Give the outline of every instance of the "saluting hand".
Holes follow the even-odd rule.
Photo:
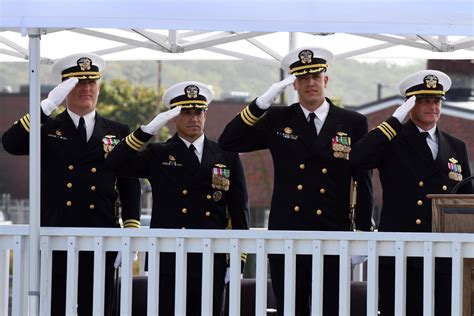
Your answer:
[[[292,75],[290,75],[290,76],[279,82],[272,84],[272,85],[264,94],[257,98],[256,103],[259,108],[263,110],[267,110],[271,105],[279,94],[281,94],[288,85],[292,84],[296,80],[296,76]]]
[[[403,122],[408,114],[415,105],[416,101],[416,96],[412,96],[404,102],[401,106],[396,109],[392,116],[396,118],[397,118],[400,123],[404,123]]]
[[[58,108],[68,95],[71,91],[77,84],[79,79],[74,77],[68,79],[57,85],[54,89],[50,91],[46,99],[41,101],[41,107],[44,114],[49,116],[54,111]]]
[[[140,128],[145,132],[152,135],[156,135],[165,124],[172,119],[176,117],[180,114],[181,109],[181,105],[176,107],[167,111],[159,113],[149,124],[140,126],[142,127]]]

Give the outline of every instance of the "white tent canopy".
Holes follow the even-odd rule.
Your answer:
[[[79,0],[1,0],[0,5],[0,27],[35,27],[58,28],[135,28],[207,30],[247,31],[270,32],[279,31],[357,33],[417,34],[444,35],[473,35],[473,5],[471,0],[402,0],[398,1],[380,0],[340,0],[322,1],[300,0],[289,1],[285,0],[226,0],[222,1],[206,0],[189,0],[185,1],[167,0],[102,0],[91,2],[86,2]]]
[[[266,1],[149,1],[104,0],[89,4],[79,1],[0,0],[0,61],[15,61],[28,59],[27,39],[20,34],[27,35],[27,28],[39,28],[42,35],[42,63],[49,63],[62,56],[80,51],[96,52],[109,60],[223,59],[236,58],[277,66],[280,59],[291,47],[307,45],[323,46],[335,52],[337,59],[356,57],[361,58],[404,58],[469,59],[474,58],[474,6],[472,0],[436,1],[417,0],[387,1],[362,0],[357,2],[345,0],[323,1],[288,1],[284,0]],[[288,36],[288,32],[299,32],[297,36]]]
[[[142,59],[148,54],[139,50],[172,53],[174,57],[202,50],[212,53],[277,65],[280,58],[288,49],[305,44],[297,41],[297,37],[287,36],[287,43],[272,37],[274,32],[301,32],[315,40],[312,44],[331,48],[333,35],[319,36],[326,34],[340,33],[344,36],[355,36],[359,39],[352,42],[343,39],[343,49],[336,52],[338,58],[345,58],[373,52],[401,45],[415,48],[424,52],[440,52],[443,56],[454,55],[459,52],[463,56],[472,56],[474,41],[474,2],[470,0],[362,0],[358,1],[348,0],[222,0],[99,0],[92,2],[80,0],[0,0],[0,55],[20,59],[28,59],[30,64],[30,187],[30,256],[28,293],[29,297],[29,311],[35,316],[39,310],[39,249],[40,161],[40,129],[38,63],[49,63],[60,56],[54,53],[62,48],[74,49],[74,53],[81,51],[94,51],[106,57],[134,50],[135,59]],[[80,50],[72,46],[71,41],[61,40],[47,42],[55,37],[58,30],[70,30],[63,33],[92,37],[97,37],[108,44],[105,48],[92,45],[92,39],[76,40],[72,42],[80,45]],[[13,37],[15,31],[29,36],[28,49],[26,41]],[[355,45],[368,39],[377,41],[363,48]],[[234,43],[235,50],[224,46]],[[271,37],[268,41],[263,36]]]

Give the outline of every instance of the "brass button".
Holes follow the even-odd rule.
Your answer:
[[[424,186],[424,182],[423,181],[419,181],[418,185],[420,186],[418,187],[423,187]]]
[[[443,191],[447,191],[447,189],[448,189],[446,185],[443,185],[442,188]]]
[[[72,202],[71,201],[67,201],[66,204],[68,207],[72,206]]]
[[[212,214],[211,213],[210,211],[206,211],[206,214],[205,212],[206,217],[208,217]]]
[[[297,187],[297,189],[301,191],[302,189],[303,191],[303,185],[299,184]]]
[[[320,191],[321,194],[323,194],[327,191],[323,188],[321,188]]]
[[[97,170],[94,166],[92,169],[91,167],[91,172],[94,173],[98,172],[97,171]]]
[[[300,164],[299,167],[301,170],[305,169],[305,164]]]
[[[300,207],[299,206],[295,206],[294,209],[295,213],[296,212],[300,211]]]
[[[416,224],[419,225],[420,225],[422,221],[420,220],[422,219],[416,219]]]
[[[417,203],[418,206],[422,206],[423,205],[423,201],[422,200],[418,200]]]
[[[182,213],[185,214],[187,213],[187,208],[182,208]]]
[[[92,210],[96,207],[94,206],[96,205],[92,204],[90,206],[89,204],[89,209]]]
[[[90,187],[91,191],[95,191],[96,190],[96,186],[92,186]]]
[[[326,168],[324,168],[320,171],[324,174],[328,174],[326,173],[328,172]]]
[[[322,210],[320,209],[319,208],[316,212],[317,215],[321,215],[322,214]]]
[[[189,194],[188,193],[188,190],[184,189],[183,191],[182,189],[182,194],[185,195]]]
[[[67,183],[67,188],[72,188],[73,184],[72,186],[72,183],[68,182],[70,183]]]
[[[212,199],[212,196],[208,194],[206,197],[209,201],[210,200]]]
[[[74,166],[73,165],[69,165],[68,168],[68,170],[73,170],[74,168]]]

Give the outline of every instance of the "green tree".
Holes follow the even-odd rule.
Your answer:
[[[103,81],[101,84],[101,91],[99,97],[97,108],[102,115],[110,119],[118,121],[128,125],[134,130],[143,124],[146,124],[153,119],[159,110],[164,110],[161,101],[158,105],[158,97],[162,95],[162,90],[159,94],[155,89],[140,85],[134,85],[125,80],[116,80],[109,81]],[[169,130],[165,127],[160,131],[159,139],[164,140],[168,138],[169,134]]]

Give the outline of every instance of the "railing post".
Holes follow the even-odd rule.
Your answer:
[[[462,247],[460,242],[453,242],[452,245],[452,296],[451,315],[461,315],[463,307],[463,266],[462,251]],[[474,309],[474,306],[470,307]],[[471,309],[471,313],[473,312]]]
[[[406,267],[405,242],[401,241],[396,241],[395,244],[395,314],[397,315],[404,316],[406,313],[406,274],[407,276]]]
[[[202,254],[202,294],[201,315],[212,315],[213,299],[213,281],[214,261],[213,259],[214,255],[212,249],[212,239],[206,238],[202,240],[203,249]]]
[[[367,288],[367,315],[378,315],[378,283],[379,263],[379,259],[377,251],[377,242],[374,240],[368,240],[368,265]]]
[[[120,310],[120,315],[131,315],[132,289],[133,279],[132,275],[131,242],[131,237],[122,237],[121,253],[121,257],[122,255],[120,279],[121,277],[120,289],[121,293]]]
[[[284,315],[294,315],[295,311],[295,283],[296,275],[295,271],[296,267],[296,256],[294,252],[294,240],[285,240],[285,244],[284,273]]]
[[[350,273],[350,265],[349,249],[349,244],[347,240],[341,240],[339,248],[339,259],[340,267],[339,271],[340,275],[339,280],[339,315],[343,316],[350,314],[350,292],[351,288]]]
[[[41,259],[40,290],[42,294],[40,298],[40,315],[51,315],[51,308],[52,276],[52,253],[50,245],[51,241],[51,237],[47,236],[41,236]]]
[[[323,307],[322,299],[323,297],[323,272],[324,258],[323,254],[322,249],[323,244],[321,240],[313,240],[312,245],[313,252],[312,255],[312,299],[311,297],[312,304],[312,316],[318,316],[322,315]]]
[[[8,249],[4,250],[0,248],[0,315],[8,315],[9,297],[9,273],[10,263],[9,265],[10,257],[10,250]]]
[[[28,312],[25,310],[24,291],[24,287],[26,282],[28,278],[28,269],[26,269],[27,266],[24,249],[25,245],[22,236],[14,236],[14,241],[13,254],[14,258],[13,263],[13,271],[12,294],[12,315],[23,315]]]
[[[104,296],[105,281],[104,277],[106,269],[105,268],[105,255],[103,241],[103,237],[94,237],[94,263],[93,296],[93,315],[104,315],[104,302],[105,294]],[[112,306],[109,307],[112,308]]]
[[[159,275],[160,265],[159,238],[148,238],[148,272],[147,295],[147,315],[158,315],[159,307],[159,281],[160,283]]]
[[[185,251],[185,238],[176,238],[176,263],[175,299],[175,315],[186,315],[186,293],[187,261],[187,254]]]
[[[265,315],[267,307],[267,284],[268,280],[267,273],[268,273],[267,268],[267,254],[266,250],[265,239],[257,239],[256,242],[257,249],[256,252],[256,296],[255,315]]]
[[[77,308],[78,268],[79,257],[77,248],[76,247],[76,236],[71,236],[67,238],[67,269],[66,292],[66,315],[77,315]]]
[[[434,262],[435,259],[433,255],[433,242],[424,242],[423,272],[423,311],[424,315],[434,315],[434,279],[435,275]]]
[[[241,300],[240,285],[240,273],[241,267],[240,258],[240,254],[239,239],[231,239],[230,242],[231,249],[230,250],[230,282],[229,309],[233,315],[240,315],[240,304]]]

